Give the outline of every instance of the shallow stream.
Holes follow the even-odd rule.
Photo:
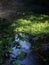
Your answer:
[[[9,61],[6,61],[8,62],[4,65],[38,65],[39,64],[40,65],[37,61],[38,56],[37,58],[36,54],[32,53],[34,54],[30,53],[32,52],[31,46],[31,43],[29,43],[27,38],[29,38],[27,36],[22,34],[23,33],[18,33],[20,34],[16,34],[15,37],[15,46],[11,49],[13,50],[11,54],[10,53],[10,57]]]

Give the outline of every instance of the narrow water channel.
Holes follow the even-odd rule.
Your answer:
[[[4,65],[41,65],[39,64],[38,63],[36,57],[36,53],[35,55],[31,53],[32,49],[31,51],[31,43],[29,43],[26,37],[26,35],[22,35],[22,33],[18,34],[20,35],[16,34],[15,37],[15,46],[11,49],[13,50],[11,54],[10,55],[9,64],[8,62]]]
[[[19,55],[18,54],[22,52],[22,56],[25,56],[22,60],[22,58],[20,59],[15,60],[14,62],[19,63],[22,65],[35,65],[35,61],[33,57],[31,55],[31,44],[28,42],[24,40],[24,41],[20,39],[19,38],[17,34],[16,34],[15,38],[15,42],[16,42],[19,44],[16,49],[16,45],[14,48],[13,46],[13,51],[11,55],[9,56],[12,58],[17,58],[15,57]],[[22,35],[21,32],[20,35]],[[20,46],[21,44],[21,48]],[[25,55],[23,55],[23,54],[24,54]]]

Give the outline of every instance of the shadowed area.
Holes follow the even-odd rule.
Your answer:
[[[45,0],[46,1],[39,0],[35,1],[37,0],[33,1],[35,0],[26,0],[28,1],[24,0],[26,1],[20,0],[3,0],[5,1],[1,0],[0,1],[0,17],[3,18],[13,19],[19,15],[18,11],[19,12],[21,13],[24,12],[22,13],[31,12],[38,14],[43,14],[41,13],[45,14],[49,14],[49,7],[48,0],[47,1]]]

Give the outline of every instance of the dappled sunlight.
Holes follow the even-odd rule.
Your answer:
[[[48,33],[45,31],[48,31],[49,33],[49,29],[47,30],[44,29],[47,28],[49,25],[49,21],[47,20],[44,21],[46,22],[34,21],[35,20],[32,21],[28,19],[29,20],[25,19],[17,19],[19,20],[15,21],[16,22],[11,25],[12,26],[16,29],[13,30],[16,32],[27,32],[33,34],[44,33]],[[42,19],[42,18],[41,17],[41,19]]]
[[[11,25],[12,26],[16,26],[18,23],[18,27],[19,26],[25,25],[25,26],[31,23],[31,21],[30,20],[22,19],[17,19],[19,20],[15,21],[16,22]]]

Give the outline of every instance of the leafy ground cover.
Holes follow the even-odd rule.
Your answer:
[[[37,16],[33,15],[29,15],[26,19],[19,19],[12,23],[11,27],[14,28],[14,31],[19,32],[24,32],[29,33],[34,35],[35,34],[47,33],[45,34],[49,33],[49,16],[45,15],[41,15]]]

